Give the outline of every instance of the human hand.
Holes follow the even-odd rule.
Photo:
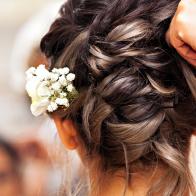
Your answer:
[[[196,0],[181,0],[181,1],[174,16],[170,25],[169,29],[166,34],[166,39],[168,43],[169,44],[174,47],[181,56],[187,61],[191,64],[196,67]]]

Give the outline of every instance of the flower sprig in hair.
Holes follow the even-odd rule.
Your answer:
[[[50,72],[45,67],[45,65],[40,65],[36,68],[32,67],[27,70],[26,73],[26,90],[29,96],[31,97],[32,101],[31,107],[31,111],[34,116],[38,116],[46,112],[54,112],[60,107],[68,108],[70,106],[70,102],[79,94],[73,85],[73,81],[75,80],[75,74],[71,73],[68,67],[60,68],[59,69],[55,68]]]

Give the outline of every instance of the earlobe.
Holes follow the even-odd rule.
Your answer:
[[[70,150],[74,150],[78,147],[77,132],[77,131],[72,120],[63,120],[57,116],[54,116],[53,118],[55,123],[61,140],[66,148]]]

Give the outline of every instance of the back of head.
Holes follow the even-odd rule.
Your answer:
[[[76,74],[75,86],[80,93],[79,97],[73,103],[68,110],[58,112],[65,117],[72,118],[78,128],[80,137],[90,158],[95,154],[100,156],[102,169],[106,172],[111,170],[126,169],[129,174],[126,178],[130,178],[134,168],[143,168],[153,167],[157,164],[165,167],[165,174],[149,191],[149,195],[161,191],[166,196],[174,194],[181,196],[190,188],[192,183],[188,166],[187,154],[189,146],[189,142],[192,132],[196,126],[196,106],[194,96],[196,96],[196,82],[193,70],[173,49],[169,48],[165,40],[165,34],[180,0],[152,0],[148,1],[142,0],[69,0],[60,10],[61,15],[52,25],[50,30],[41,43],[41,49],[51,61],[51,68],[67,66]]]

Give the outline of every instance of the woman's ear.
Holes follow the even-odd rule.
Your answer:
[[[53,119],[55,123],[57,129],[61,140],[66,148],[70,150],[75,150],[78,146],[77,131],[72,120],[64,120],[57,116],[53,116]]]

